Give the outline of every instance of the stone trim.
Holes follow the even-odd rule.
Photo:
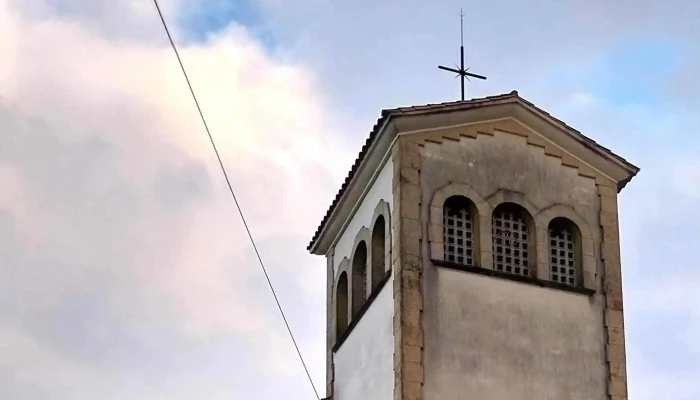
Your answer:
[[[333,392],[334,372],[333,352],[332,349],[335,343],[336,327],[335,311],[336,297],[335,288],[337,288],[337,282],[334,269],[334,248],[326,255],[327,263],[327,290],[326,313],[326,396],[332,396]]]
[[[541,211],[531,203],[523,193],[513,191],[505,189],[500,189],[487,197],[486,200],[490,206],[493,211],[500,205],[504,203],[514,203],[524,208],[530,215],[530,217],[534,219],[534,215],[538,214]]]
[[[549,280],[544,280],[534,277],[530,277],[493,270],[476,267],[440,260],[430,260],[436,266],[471,273],[500,278],[522,283],[533,284],[538,286],[591,296],[595,294],[594,290],[586,288],[567,285]]]
[[[370,229],[373,230],[377,220],[381,216],[383,216],[385,221],[384,254],[383,256],[384,260],[384,272],[391,271],[391,255],[392,251],[391,247],[392,243],[392,224],[391,213],[389,203],[381,199],[375,208],[371,222]],[[374,282],[372,282],[371,271],[374,263],[371,239],[373,235],[370,232],[370,237],[368,261],[368,288],[372,288],[374,286]]]
[[[344,257],[339,264],[333,278],[333,290],[334,294],[336,293],[338,281],[341,273],[346,272],[349,278],[351,273],[350,268],[350,261],[351,260],[346,257]]]
[[[608,366],[608,374],[607,391],[611,400],[627,400],[626,354],[625,345],[622,282],[622,276],[620,256],[619,229],[617,210],[617,193],[615,183],[609,182],[597,186],[600,199],[600,224],[602,233],[601,250],[601,256],[603,264],[603,289],[606,301],[604,324],[606,332],[606,359]]]
[[[444,261],[443,226],[443,205],[445,200],[453,195],[461,195],[470,199],[476,206],[478,213],[478,221],[480,232],[478,244],[481,262],[477,267],[493,270],[491,223],[492,214],[496,207],[504,203],[512,203],[521,206],[529,213],[532,220],[537,247],[534,254],[537,260],[536,271],[536,278],[540,281],[549,281],[548,248],[548,235],[547,231],[550,221],[557,217],[563,217],[569,219],[578,227],[581,234],[581,255],[583,282],[583,287],[587,289],[596,290],[596,258],[595,239],[589,226],[581,216],[571,207],[557,204],[541,209],[536,208],[522,193],[501,189],[484,199],[475,190],[465,183],[457,182],[452,182],[435,191],[431,201],[430,212],[430,220],[428,226],[428,236],[430,255],[431,260]],[[609,204],[608,209],[614,209]]]
[[[530,235],[532,236],[530,243],[534,242],[535,246],[530,251],[530,260],[532,264],[532,269],[535,275],[538,279],[542,279],[538,261],[541,253],[538,248],[541,242],[537,236],[537,225],[534,216],[540,211],[527,198],[524,194],[506,189],[500,189],[491,195],[487,196],[486,201],[490,206],[489,222],[488,229],[488,244],[484,248],[489,250],[489,255],[491,259],[488,264],[489,269],[493,269],[493,240],[491,231],[492,227],[492,216],[497,207],[505,203],[510,203],[515,204],[523,208],[528,214],[525,219],[531,230]],[[487,239],[482,236],[482,240]]]
[[[368,228],[363,226],[363,227],[359,229],[356,235],[353,243],[352,252],[350,259],[352,266],[352,261],[354,258],[357,249],[360,242],[364,241],[366,245],[371,239],[371,230]]]
[[[435,191],[431,200],[430,213],[430,218],[428,226],[428,239],[431,259],[444,260],[443,206],[445,201],[452,196],[457,195],[463,196],[470,200],[476,208],[478,214],[473,216],[476,227],[475,231],[479,236],[474,240],[475,246],[474,251],[477,256],[475,259],[477,266],[484,266],[488,268],[492,265],[492,256],[490,250],[490,245],[485,246],[484,242],[491,243],[491,233],[490,229],[483,229],[484,226],[490,226],[491,222],[491,214],[492,210],[490,206],[472,187],[467,184],[453,181],[439,189]]]
[[[355,302],[354,273],[355,273],[354,266],[354,260],[359,246],[361,242],[364,242],[367,253],[364,266],[365,270],[365,298],[361,300],[363,304],[365,302],[370,291],[368,286],[369,282],[369,258],[371,238],[371,232],[369,228],[363,226],[356,234],[352,249],[352,253],[349,262],[350,273],[348,276],[349,280],[348,284],[350,293],[349,300],[351,313],[349,322],[356,318],[353,311]],[[359,306],[358,313],[360,308]]]
[[[496,131],[507,133],[526,138],[528,145],[541,148],[546,155],[560,159],[562,165],[577,169],[579,176],[595,179],[597,183],[606,184],[610,179],[584,162],[574,157],[560,147],[545,139],[521,122],[513,117],[509,117],[499,120],[485,123],[463,126],[438,129],[412,134],[416,143],[420,146],[424,146],[426,142],[441,144],[445,140],[459,141],[463,137],[476,139],[478,135],[486,135],[493,136]]]
[[[422,354],[424,342],[421,321],[423,306],[421,279],[423,266],[421,254],[423,235],[420,208],[421,201],[420,178],[421,157],[419,147],[412,136],[400,136],[392,150],[394,170],[393,189],[394,198],[393,219],[392,268],[394,272],[394,400],[422,400],[423,372],[423,361]]]
[[[351,270],[350,265],[351,267],[350,259],[344,257],[339,264],[335,272],[333,279],[333,289],[334,299],[337,292],[337,287],[339,278],[342,272],[346,272],[349,280],[351,275]]]
[[[570,220],[579,229],[581,244],[581,258],[580,262],[583,287],[594,290],[596,289],[596,261],[595,240],[589,227],[585,221],[574,209],[569,206],[558,204],[544,209],[534,216],[535,224],[537,228],[538,252],[538,269],[542,274],[537,273],[539,279],[548,279],[549,270],[548,249],[549,238],[548,230],[549,224],[553,219],[561,217]]]
[[[348,309],[346,310],[348,319],[348,327],[352,322],[352,315],[351,311],[352,307],[351,296],[352,298],[351,285],[352,276],[351,275],[350,260],[345,256],[339,264],[333,280],[331,310],[333,323],[331,336],[333,345],[337,342],[337,298],[338,294],[337,292],[339,279],[342,273],[345,271],[348,282]]]

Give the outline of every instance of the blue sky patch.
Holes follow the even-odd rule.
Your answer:
[[[645,37],[619,42],[601,53],[593,62],[587,65],[576,65],[568,64],[558,65],[546,71],[547,81],[556,86],[585,87],[587,92],[614,107],[636,106],[655,107],[663,104],[664,87],[668,79],[679,69],[683,62],[680,46],[670,39]]]
[[[178,14],[178,25],[189,33],[189,40],[200,41],[206,40],[207,36],[215,33],[225,28],[232,23],[246,27],[252,36],[260,40],[266,48],[272,48],[274,44],[273,35],[265,25],[260,8],[251,0],[210,0],[201,2],[195,7],[189,7]]]
[[[675,44],[669,40],[658,38],[640,38],[630,42],[623,42],[605,52],[592,67],[586,79],[588,85],[596,96],[604,99],[613,106],[621,106],[633,104],[640,105],[656,106],[662,104],[663,88],[668,79],[681,65],[681,53]]]
[[[627,330],[627,341],[637,350],[633,356],[648,364],[653,365],[667,373],[687,373],[696,370],[700,365],[696,358],[687,356],[687,332],[691,331],[692,316],[670,315],[666,312],[642,312],[638,314],[625,315]]]

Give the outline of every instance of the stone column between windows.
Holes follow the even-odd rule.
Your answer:
[[[330,397],[333,393],[334,372],[333,355],[332,349],[336,341],[335,337],[336,331],[335,308],[334,291],[333,284],[335,280],[334,261],[334,252],[335,248],[332,248],[326,257],[327,259],[327,302],[326,306],[327,310],[326,315],[327,326],[326,349],[326,396]]]
[[[411,137],[401,136],[392,148],[393,172],[393,191],[392,228],[394,233],[392,247],[392,266],[394,273],[394,317],[393,321],[394,337],[394,400],[422,400],[423,370],[422,354],[423,344],[423,333],[421,325],[421,317],[423,302],[421,285],[422,263],[420,253],[421,249],[422,233],[420,217],[420,172],[421,158],[418,145]]]
[[[617,198],[617,191],[613,183],[603,183],[599,182],[597,187],[600,200],[600,224],[602,232],[601,252],[603,265],[603,288],[606,300],[605,315],[606,341],[606,360],[608,364],[608,374],[607,391],[611,400],[627,400],[626,354],[625,350],[621,268]]]

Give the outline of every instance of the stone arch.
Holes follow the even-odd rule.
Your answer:
[[[459,182],[451,182],[435,191],[432,198],[430,208],[430,222],[428,232],[428,236],[431,255],[431,259],[445,261],[445,247],[444,206],[446,201],[453,196],[460,196],[466,198],[471,205],[473,213],[475,254],[474,265],[477,266],[488,267],[491,263],[485,260],[484,253],[490,249],[490,244],[484,247],[484,236],[490,243],[490,233],[485,232],[481,227],[490,222],[491,207],[472,187],[467,184]]]
[[[509,201],[505,201],[495,206],[492,215],[492,226],[493,270],[515,275],[530,277],[537,276],[536,225],[531,212],[521,204]]]
[[[344,272],[350,273],[349,269],[350,263],[350,259],[349,261],[348,257],[343,257],[343,258],[336,268],[335,275],[335,282],[337,283],[338,278],[340,273]]]
[[[335,286],[336,289],[334,298],[335,300],[336,342],[342,338],[349,326],[350,317],[349,308],[349,287],[347,271],[341,271]]]
[[[482,252],[484,252],[483,258],[489,260],[484,260],[489,268],[493,268],[493,262],[495,249],[493,247],[492,228],[493,224],[492,220],[493,210],[501,204],[506,203],[511,203],[516,204],[522,207],[533,217],[540,211],[531,203],[523,193],[513,191],[506,189],[499,189],[485,199],[486,203],[490,206],[490,210],[488,224],[484,221],[483,226],[488,226],[484,231],[488,231],[488,237],[482,237]],[[537,224],[533,223],[533,246],[539,243],[538,238],[535,234],[537,231]],[[533,262],[537,263],[536,257]],[[541,252],[537,252],[535,255]]]
[[[352,315],[353,319],[358,315],[367,297],[367,279],[368,249],[366,241],[361,241],[358,245],[354,252],[352,260]]]
[[[596,283],[596,265],[595,242],[592,230],[585,220],[572,207],[560,204],[556,204],[540,211],[535,217],[538,233],[538,240],[542,244],[539,249],[540,258],[538,262],[540,273],[537,278],[544,279],[550,279],[549,272],[549,249],[547,248],[549,244],[549,226],[552,221],[558,218],[563,218],[570,221],[578,230],[580,246],[581,282],[583,287],[590,289],[595,289]],[[545,273],[541,270],[547,268]]]
[[[580,286],[582,281],[582,266],[581,237],[580,230],[576,224],[568,218],[562,217],[556,217],[549,221],[547,239],[549,280],[558,283],[576,287]]]
[[[494,209],[504,203],[511,203],[516,204],[522,207],[533,217],[538,214],[540,210],[531,203],[523,193],[513,191],[505,189],[500,189],[485,200],[490,204],[492,209]]]
[[[334,343],[340,340],[349,326],[350,320],[350,282],[348,277],[350,274],[349,268],[350,264],[348,257],[344,257],[337,267],[333,285],[333,294],[332,301],[333,319],[335,327],[334,331],[335,337]],[[341,277],[344,277],[344,281],[341,283]]]
[[[475,266],[478,264],[479,244],[479,221],[478,212],[473,202],[467,197],[460,195],[454,195],[447,198],[443,205],[443,227],[444,257],[445,261],[467,266]]]
[[[389,205],[386,201],[381,200],[376,206],[372,220],[371,242],[368,265],[370,266],[371,273],[369,273],[370,285],[371,291],[374,292],[385,277],[386,273],[391,270],[391,215]]]
[[[353,248],[353,252],[350,259],[350,287],[351,319],[355,319],[367,299],[367,280],[368,258],[369,250],[368,245],[371,241],[370,231],[366,227],[362,227],[356,236]]]

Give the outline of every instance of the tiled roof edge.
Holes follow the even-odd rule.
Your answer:
[[[451,111],[465,106],[487,104],[499,100],[514,98],[547,117],[564,129],[581,138],[585,143],[623,163],[632,171],[630,177],[618,185],[618,192],[639,172],[639,168],[633,165],[626,160],[570,126],[534,104],[519,96],[518,92],[514,90],[509,93],[467,100],[415,106],[401,107],[382,110],[381,115],[373,127],[353,165],[308,245],[306,249],[310,251],[320,236],[326,225],[356,174],[372,145],[381,131],[382,127],[386,125],[390,118],[396,115],[402,115],[419,114],[434,111]]]

